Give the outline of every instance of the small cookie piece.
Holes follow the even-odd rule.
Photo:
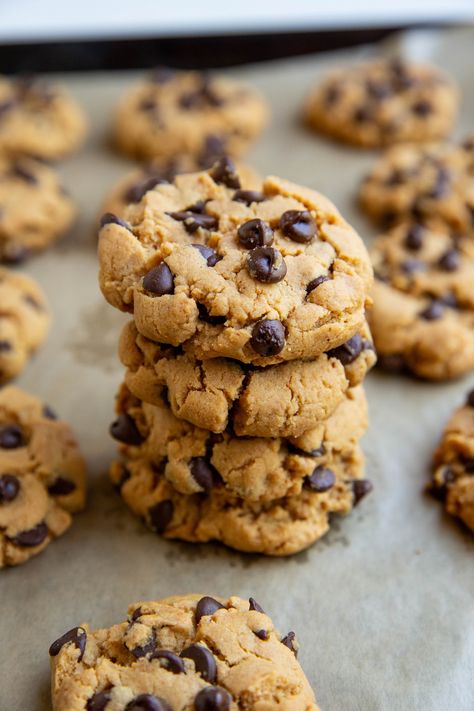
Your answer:
[[[0,267],[0,384],[17,376],[23,369],[31,356],[44,341],[49,330],[50,316],[45,296],[39,286],[31,277]]]
[[[304,112],[305,122],[311,127],[343,142],[368,147],[376,147],[402,142],[425,142],[438,140],[448,135],[452,128],[458,111],[459,93],[453,82],[439,68],[426,64],[418,64],[410,61],[377,59],[365,63],[341,67],[332,71],[311,92],[306,101]]]
[[[413,223],[402,224],[387,234],[375,240],[372,252],[372,258],[377,278],[373,293],[374,304],[368,316],[379,358],[379,364],[393,370],[407,369],[420,377],[435,380],[443,380],[456,377],[474,369],[474,296],[472,286],[474,278],[474,249],[472,238],[453,234],[443,225],[434,223],[428,226]]]
[[[306,487],[312,488],[312,478],[323,475],[330,480],[328,490],[335,482],[337,468],[352,472],[351,476],[362,476],[363,458],[358,444],[367,427],[367,405],[362,386],[351,389],[328,419],[320,422],[301,436],[286,439],[276,438],[237,437],[229,432],[217,435],[176,418],[164,403],[159,406],[141,402],[123,386],[117,400],[117,419],[111,424],[111,434],[121,443],[120,452],[129,463],[139,459],[153,462],[153,467],[165,477],[179,493],[189,495],[222,489],[224,493],[240,497],[247,501],[264,503],[284,497],[298,495]]]
[[[226,357],[264,366],[290,360],[315,357],[346,342],[363,326],[372,280],[370,260],[362,241],[329,201],[318,193],[277,178],[266,178],[259,193],[243,189],[232,161],[224,159],[207,172],[177,176],[173,185],[160,185],[145,195],[139,204],[128,209],[124,220],[112,215],[104,216],[99,242],[100,284],[106,300],[121,310],[133,312],[137,329],[148,339],[177,346],[182,344],[199,359]]]
[[[126,93],[116,110],[113,130],[116,145],[122,152],[141,160],[171,160],[180,155],[190,156],[203,167],[209,164],[209,157],[214,158],[227,154],[236,157],[241,155],[264,128],[268,119],[268,110],[263,98],[250,86],[223,76],[215,77],[199,72],[181,72],[161,69],[151,73],[146,80]]]
[[[85,500],[85,466],[68,423],[55,419],[54,413],[36,398],[13,386],[0,389],[0,567],[18,565],[40,552],[53,540],[63,534],[71,524],[71,514],[83,509]]]
[[[0,154],[12,156],[27,155],[48,160],[56,160],[76,150],[84,138],[86,126],[84,113],[76,101],[61,88],[48,84],[42,78],[26,77],[11,79],[0,75]]]
[[[226,599],[192,594],[165,598],[159,601],[139,602],[129,606],[127,620],[110,628],[91,631],[88,625],[82,625],[67,632],[52,644],[49,651],[52,670],[52,711],[160,711],[188,710],[201,711],[253,711],[276,708],[286,711],[319,711],[313,692],[297,659],[298,645],[294,631],[282,636],[275,628],[271,619],[252,597],[247,601],[235,596]]]
[[[474,225],[474,171],[473,150],[468,140],[464,145],[446,144],[423,146],[407,144],[393,147],[385,152],[377,161],[360,186],[359,201],[362,208],[376,223],[386,227],[402,221],[429,221],[435,219],[443,222],[452,229],[464,232],[472,232]]]
[[[45,164],[27,157],[8,158],[0,156],[0,261],[15,263],[22,261],[31,253],[43,250],[68,230],[72,223],[76,213],[75,205],[60,183],[57,173]]]
[[[458,518],[474,533],[474,391],[470,391],[466,403],[455,411],[444,430],[442,438],[434,456],[432,480],[428,490],[437,498],[444,502],[445,509],[449,514]]]
[[[311,361],[294,361],[262,369],[243,365],[236,361],[220,358],[201,361],[176,348],[158,344],[140,335],[132,320],[123,329],[119,345],[120,360],[127,367],[125,382],[133,394],[148,403],[160,405],[167,400],[175,416],[216,433],[222,432],[229,427],[239,436],[267,437],[298,436],[328,417],[342,400],[348,388],[359,384],[375,362],[376,358],[368,328],[352,337],[347,344]]]

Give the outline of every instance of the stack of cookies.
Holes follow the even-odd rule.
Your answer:
[[[119,354],[127,372],[117,400],[117,417],[110,430],[120,444],[120,458],[111,467],[111,477],[129,507],[160,535],[190,541],[217,540],[240,550],[285,555],[304,549],[329,530],[330,513],[347,513],[372,487],[365,477],[359,441],[367,425],[366,401],[361,383],[376,359],[364,314],[372,284],[372,269],[363,242],[324,196],[275,177],[266,178],[256,191],[243,185],[233,163],[224,157],[208,171],[178,175],[172,183],[158,185],[127,209],[123,218],[110,213],[103,216],[99,245],[101,289],[109,303],[135,317],[122,331]]]

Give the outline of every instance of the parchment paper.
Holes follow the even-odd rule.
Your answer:
[[[365,439],[368,475],[376,485],[373,493],[349,518],[336,520],[329,535],[306,552],[285,560],[238,554],[217,545],[191,545],[161,540],[132,517],[108,483],[106,471],[115,449],[107,431],[112,415],[114,394],[123,374],[115,352],[123,316],[107,305],[97,288],[94,219],[105,189],[131,165],[113,155],[105,141],[113,104],[136,75],[123,73],[69,76],[64,78],[88,111],[92,128],[86,149],[61,167],[66,182],[80,204],[81,217],[69,238],[25,267],[45,287],[55,317],[51,337],[17,383],[43,398],[73,425],[89,465],[90,489],[87,511],[76,518],[70,532],[24,566],[0,572],[0,710],[5,711],[46,711],[49,707],[48,644],[72,626],[86,621],[96,628],[124,620],[128,603],[191,591],[212,594],[254,596],[273,617],[281,631],[297,630],[301,644],[300,658],[324,711],[471,711],[474,707],[474,540],[443,515],[439,504],[422,494],[431,454],[448,415],[474,384],[474,376],[449,384],[433,385],[372,373],[367,382],[372,427]],[[365,50],[287,61],[232,72],[260,86],[272,105],[274,122],[248,158],[264,173],[276,173],[326,192],[368,240],[374,232],[352,203],[356,186],[376,154],[340,147],[306,132],[298,123],[299,105],[311,81],[332,63],[365,54]],[[473,30],[465,30],[408,39],[408,50],[428,55],[455,75],[463,91],[463,112],[457,134],[470,130],[474,107]]]

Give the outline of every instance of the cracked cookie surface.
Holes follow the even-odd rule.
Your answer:
[[[18,565],[40,552],[53,540],[63,534],[71,524],[71,514],[83,508],[85,496],[85,466],[68,423],[55,419],[54,413],[36,398],[15,387],[9,386],[0,389],[0,567]]]
[[[332,70],[310,93],[304,106],[304,119],[310,127],[347,143],[370,147],[375,147],[401,142],[424,142],[438,140],[449,134],[454,122],[458,108],[458,92],[452,81],[436,67],[399,60],[388,60],[380,59]]]
[[[220,76],[212,76],[198,72],[181,72],[163,69],[151,73],[147,79],[127,92],[117,107],[114,124],[114,136],[117,147],[125,153],[142,160],[159,159],[174,159],[178,154],[193,157],[202,168],[211,152],[215,157],[224,154],[240,156],[265,127],[268,117],[267,106],[258,92],[246,84]]]
[[[370,260],[360,238],[325,197],[313,191],[276,178],[267,178],[258,193],[244,189],[230,160],[222,160],[207,172],[177,176],[173,185],[161,185],[146,194],[140,204],[129,208],[124,221],[111,215],[104,216],[99,242],[100,284],[105,297],[113,306],[133,313],[138,330],[152,340],[177,346],[186,343],[186,349],[201,360],[220,356],[265,366],[288,360],[315,357],[344,343],[363,326],[372,280]]]
[[[70,630],[52,644],[50,650],[52,673],[52,699],[54,711],[165,711],[255,711],[277,707],[283,711],[319,711],[314,694],[297,659],[298,645],[294,631],[281,636],[270,618],[253,598],[246,600],[234,596],[227,599],[196,595],[184,595],[130,605],[127,620],[109,628],[92,630],[85,624]]]

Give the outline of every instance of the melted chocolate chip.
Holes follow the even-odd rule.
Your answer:
[[[92,697],[89,698],[86,704],[86,711],[104,711],[107,705],[111,698],[111,695],[109,691],[103,691],[94,693]]]
[[[218,315],[214,316],[210,314],[205,306],[197,301],[197,305],[199,316],[199,318],[203,321],[212,325],[222,325],[227,321],[226,316]]]
[[[180,657],[172,651],[162,649],[158,649],[149,657],[150,661],[156,659],[160,660],[161,666],[167,670],[175,674],[181,673],[185,673],[185,667],[184,663]]]
[[[74,627],[52,643],[49,649],[49,655],[53,657],[58,655],[61,650],[66,644],[73,643],[80,653],[77,661],[81,661],[85,650],[87,639],[87,632],[81,627]]]
[[[254,190],[246,190],[240,189],[235,192],[232,198],[235,201],[244,203],[249,206],[253,203],[260,203],[266,200],[265,196],[262,192]]]
[[[194,700],[194,707],[195,711],[229,711],[231,707],[232,698],[227,691],[219,687],[205,687],[197,694]]]
[[[38,181],[37,177],[33,173],[27,169],[20,163],[16,163],[11,167],[11,172],[14,177],[18,178],[31,185],[37,185]]]
[[[364,344],[361,335],[357,334],[339,347],[329,350],[327,353],[328,356],[337,358],[344,366],[348,365],[355,361],[364,348]]]
[[[4,474],[0,476],[0,504],[8,503],[16,499],[20,490],[20,485],[17,477],[13,475],[9,474]]]
[[[412,105],[412,110],[415,115],[422,117],[426,117],[432,113],[433,107],[431,103],[426,100],[422,99]]]
[[[322,493],[328,491],[335,484],[336,478],[333,471],[320,465],[315,468],[311,475],[307,476],[304,480],[304,487],[318,493]]]
[[[101,216],[100,224],[101,228],[108,224],[116,224],[130,231],[131,231],[130,225],[124,220],[113,213],[108,212]]]
[[[167,213],[168,215],[177,221],[183,222],[186,231],[190,234],[194,234],[197,230],[201,228],[205,230],[212,230],[216,228],[218,223],[217,219],[214,216],[203,213],[194,211],[189,207],[187,210],[169,213]]]
[[[157,296],[161,296],[174,293],[174,279],[171,270],[165,262],[161,262],[161,263],[149,270],[143,278],[143,288],[147,291]]]
[[[145,644],[139,645],[129,650],[133,655],[137,659],[145,657],[155,651],[156,645],[156,632],[152,628],[150,638]]]
[[[149,694],[140,694],[127,704],[124,711],[172,711],[170,704],[162,698]]]
[[[468,394],[467,396],[466,403],[468,406],[474,408],[474,390],[471,390]]]
[[[134,420],[128,413],[121,413],[114,422],[110,425],[110,433],[113,438],[123,443],[131,445],[139,445],[144,441],[144,437],[140,433]]]
[[[285,345],[285,329],[283,325],[280,321],[272,319],[263,319],[255,324],[252,330],[250,344],[254,351],[263,356],[272,356],[276,355],[282,351]]]
[[[306,288],[307,295],[313,291],[321,284],[325,282],[330,280],[330,277],[327,275],[320,275],[314,279],[309,282]]]
[[[217,184],[223,184],[229,188],[238,189],[241,187],[240,180],[237,173],[236,168],[232,160],[227,157],[223,157],[215,164],[210,172],[210,176]]]
[[[364,479],[357,479],[352,481],[353,499],[353,505],[357,506],[360,501],[368,494],[373,490],[373,486],[370,480]]]
[[[20,427],[16,425],[8,425],[0,427],[0,448],[7,449],[14,449],[19,447],[24,446],[25,442],[24,438],[23,433]]]
[[[180,656],[186,658],[191,659],[194,663],[196,672],[200,673],[204,680],[208,681],[210,683],[215,683],[217,676],[217,666],[213,655],[208,648],[200,644],[192,644],[181,652]]]
[[[134,622],[138,620],[142,615],[143,614],[141,606],[139,606],[139,607],[135,609],[131,616],[131,621]]]
[[[254,633],[257,637],[263,641],[265,641],[269,639],[270,635],[268,631],[263,629],[259,629],[261,630],[254,631]]]
[[[316,224],[310,212],[306,211],[289,210],[282,214],[280,218],[280,228],[285,236],[298,243],[306,244],[312,241],[316,235],[317,229]]]
[[[240,245],[248,249],[253,249],[257,247],[269,247],[273,242],[273,231],[266,221],[256,218],[243,223],[238,229],[237,234]]]
[[[281,639],[281,643],[287,647],[297,656],[296,636],[294,631],[289,631],[286,636]]]
[[[72,481],[63,477],[59,476],[48,486],[48,492],[53,496],[64,496],[69,494],[76,490],[76,484]]]
[[[353,118],[356,123],[363,123],[372,120],[372,112],[369,108],[365,106],[360,106],[354,111]]]
[[[123,198],[126,203],[131,203],[135,204],[140,202],[140,201],[147,192],[151,190],[159,184],[162,184],[168,182],[160,176],[156,175],[151,175],[136,183],[128,188],[123,195]]]
[[[221,258],[215,250],[205,245],[199,244],[192,244],[191,246],[198,250],[203,257],[206,261],[208,267],[214,267]]]
[[[424,228],[420,224],[416,224],[411,225],[407,232],[404,242],[405,246],[409,249],[413,251],[417,251],[421,249],[423,245],[424,237]]]
[[[261,282],[266,283],[276,283],[282,280],[285,276],[287,272],[287,266],[280,252],[272,247],[257,247],[248,253],[247,264],[247,268],[251,276]]]
[[[423,310],[419,314],[420,318],[430,321],[440,319],[444,314],[445,309],[445,305],[440,301],[434,300]]]
[[[217,485],[223,482],[217,471],[207,459],[203,457],[196,457],[190,460],[190,468],[191,474],[199,486],[201,486],[205,491],[209,491]]]
[[[250,597],[249,600],[249,610],[252,611],[256,611],[265,614],[264,610],[263,609],[256,600],[252,597]]]
[[[4,340],[0,340],[0,352],[7,352],[12,350],[12,344],[8,341]]]
[[[447,250],[440,258],[438,262],[439,267],[445,271],[451,272],[457,270],[460,266],[460,254],[456,249],[452,248]]]
[[[196,606],[195,615],[195,621],[196,625],[198,625],[202,617],[207,616],[213,615],[217,610],[226,608],[219,602],[213,598],[208,596],[205,596],[199,600]]]
[[[388,82],[376,82],[370,79],[367,83],[367,91],[370,97],[376,100],[380,101],[385,99],[389,97],[392,93],[392,88]]]
[[[43,521],[33,528],[23,531],[12,537],[9,537],[9,540],[16,545],[23,547],[35,547],[41,544],[46,538],[49,532],[47,525]]]
[[[172,520],[174,512],[174,506],[172,500],[164,500],[151,507],[148,512],[151,526],[155,532],[160,535],[164,533]]]
[[[342,91],[340,86],[333,85],[328,87],[325,91],[324,96],[324,101],[327,106],[331,106],[338,102],[342,95]]]

